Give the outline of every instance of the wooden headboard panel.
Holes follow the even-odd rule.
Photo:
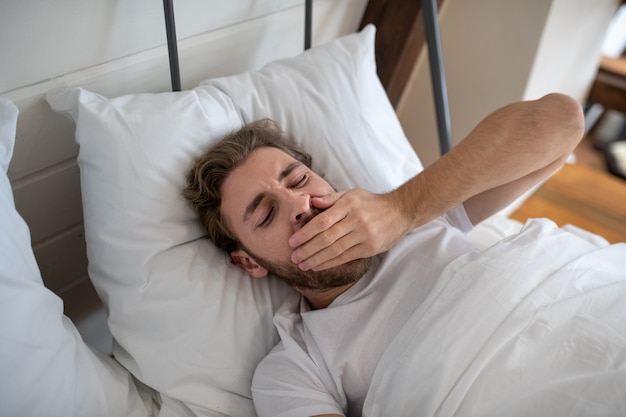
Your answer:
[[[422,13],[421,2],[414,0],[369,0],[361,22],[362,27],[372,22],[377,28],[376,47],[376,59],[378,67],[378,74],[392,104],[396,107],[412,71],[417,58],[425,42],[425,34]],[[442,5],[444,0],[437,0],[438,9]]]

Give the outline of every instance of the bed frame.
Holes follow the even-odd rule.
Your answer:
[[[397,106],[419,55],[424,45],[428,46],[430,68],[441,154],[447,152],[452,146],[450,120],[445,73],[443,63],[437,13],[445,0],[398,1],[370,0],[362,18],[361,27],[371,23],[377,27],[376,50],[376,58],[379,77],[392,104]]]
[[[439,137],[439,143],[441,154],[448,152],[452,147],[451,128],[444,68],[441,47],[437,11],[443,0],[421,0],[421,11],[417,2],[395,1],[385,2],[370,0],[360,27],[373,22],[379,29],[376,45],[377,62],[379,71],[388,71],[391,62],[391,74],[395,75],[395,68],[400,61],[403,67],[407,66],[406,58],[401,60],[408,54],[414,58],[414,53],[419,51],[422,42],[409,42],[410,37],[415,37],[415,32],[423,28],[413,23],[408,31],[397,31],[397,18],[402,18],[400,28],[405,27],[408,22],[406,16],[413,18],[414,22],[422,21],[428,48],[429,61]],[[179,64],[173,0],[163,0],[171,82],[173,91],[181,91],[181,80]],[[304,37],[304,50],[311,48],[312,30],[312,16],[313,0],[305,0]],[[385,77],[383,83],[393,104],[397,104],[400,93],[395,86],[399,84],[403,87],[408,78],[408,72],[404,69],[401,82]],[[396,56],[385,56],[387,49],[384,44],[397,46],[392,49]],[[390,84],[395,87],[392,97],[390,93]],[[391,25],[394,25],[393,31],[389,30]]]

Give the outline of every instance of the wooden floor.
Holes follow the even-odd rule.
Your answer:
[[[610,242],[626,242],[626,181],[578,163],[576,164],[567,164],[556,173],[514,212],[510,217],[520,221],[535,217],[546,217],[552,219],[560,226],[567,224],[572,224],[602,236]]]
[[[559,225],[572,224],[600,235],[612,242],[626,242],[626,181],[610,174],[602,153],[594,147],[595,138],[592,133],[584,139],[575,152],[576,163],[567,165],[557,172],[510,216],[522,222],[529,218],[538,217],[547,217],[553,220]]]

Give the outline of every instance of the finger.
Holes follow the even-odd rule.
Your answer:
[[[326,210],[313,218],[313,219],[292,235],[289,240],[289,245],[292,247],[297,247],[306,243],[319,235],[328,231],[331,227],[335,226],[345,218],[347,214],[344,210]],[[329,243],[333,243],[332,234],[321,237]],[[338,230],[334,232],[336,233],[340,231]],[[341,236],[342,232],[338,234]],[[308,253],[311,253],[309,249]]]
[[[320,271],[325,270],[339,266],[347,263],[354,260],[363,258],[368,256],[362,252],[361,245],[355,245],[344,252],[338,256],[334,257],[311,268],[310,269],[314,271]]]
[[[338,222],[331,228],[324,230],[313,237],[304,244],[298,247],[292,252],[291,257],[292,262],[299,264],[321,251],[328,250],[332,251],[333,249],[328,247],[334,244],[337,245],[337,241],[353,232],[353,228],[348,224],[342,222]]]
[[[326,242],[322,243],[319,251],[314,252],[308,257],[297,263],[299,268],[303,270],[307,270],[311,269],[316,270],[316,268],[336,258],[341,263],[341,257],[347,253],[352,254],[351,249],[361,244],[361,238],[355,233],[348,233],[335,240],[334,242],[326,244]]]
[[[334,193],[323,196],[315,197],[311,197],[311,203],[315,208],[322,209],[327,209],[333,205],[344,193]]]

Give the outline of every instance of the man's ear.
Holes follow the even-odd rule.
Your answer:
[[[230,253],[231,258],[233,262],[246,271],[251,276],[254,278],[260,278],[264,277],[268,275],[268,270],[260,265],[246,252],[242,250],[235,250]]]

